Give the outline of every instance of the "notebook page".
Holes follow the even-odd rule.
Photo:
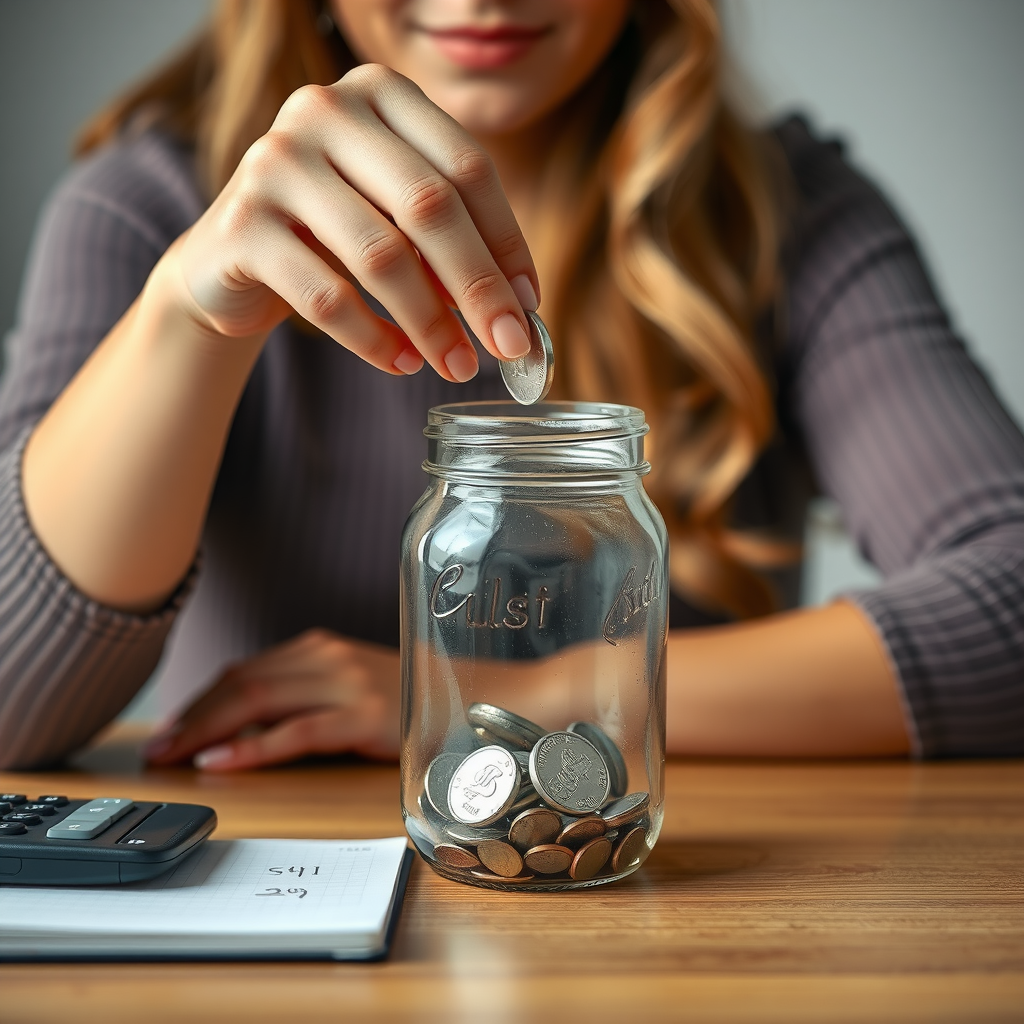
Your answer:
[[[0,887],[0,932],[112,935],[282,935],[327,933],[337,935],[378,931],[387,915],[406,847],[405,837],[359,841],[252,839],[207,842],[173,870],[150,881],[117,886],[80,887]]]

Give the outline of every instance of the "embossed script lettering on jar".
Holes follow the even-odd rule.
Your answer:
[[[547,587],[540,585],[532,602],[529,593],[512,596],[502,605],[502,577],[484,581],[484,594],[478,594],[472,591],[450,604],[445,602],[445,593],[461,581],[466,568],[457,562],[438,574],[431,588],[429,607],[430,614],[436,619],[447,619],[464,610],[465,624],[471,628],[493,628],[522,629],[530,623],[531,606],[533,607],[537,629],[545,629],[546,609],[549,599]],[[485,592],[489,583],[490,596]],[[489,609],[479,618],[483,609]]]

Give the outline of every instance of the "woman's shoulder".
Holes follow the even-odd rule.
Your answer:
[[[795,337],[805,336],[820,321],[824,311],[875,267],[881,266],[887,253],[899,252],[912,253],[915,260],[920,260],[915,240],[880,188],[847,158],[846,147],[839,138],[821,136],[805,118],[796,114],[774,125],[772,131],[790,172],[784,207],[787,213],[781,262],[787,286],[787,319]]]
[[[193,151],[168,135],[154,130],[127,133],[76,161],[58,185],[49,204],[52,214],[71,207],[97,210],[128,224],[157,247],[164,248],[193,223],[203,211],[205,204],[198,184]]]

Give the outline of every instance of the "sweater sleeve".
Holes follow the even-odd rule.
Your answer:
[[[1024,438],[955,334],[933,290],[911,236],[877,192],[842,161],[838,147],[815,143],[799,124],[790,123],[788,142],[802,205],[789,287],[790,407],[797,418],[821,486],[841,504],[845,521],[862,553],[881,570],[885,581],[878,587],[849,594],[876,626],[901,684],[917,756],[1020,755],[1024,752]]]
[[[126,614],[100,605],[77,590],[43,549],[26,514],[21,487],[21,454],[33,428],[99,342],[136,298],[159,256],[199,212],[183,158],[167,144],[150,138],[116,146],[74,169],[48,204],[37,232],[21,296],[16,325],[7,340],[5,372],[0,387],[0,768],[25,768],[54,761],[88,741],[126,705],[155,668],[171,626],[195,579],[195,568],[163,608],[146,616]]]

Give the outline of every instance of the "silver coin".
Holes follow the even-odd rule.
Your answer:
[[[542,320],[535,312],[527,311],[526,315],[530,325],[531,347],[527,354],[517,359],[500,361],[500,371],[504,382],[512,397],[522,405],[532,405],[542,400],[550,390],[554,373],[554,354],[550,336]]]
[[[514,802],[508,812],[509,816],[515,816],[523,811],[540,804],[541,799],[528,777],[523,779],[519,792]]]
[[[446,826],[450,823],[450,819],[438,812],[430,802],[425,793],[421,793],[417,799],[417,803],[422,821],[420,822],[421,826],[432,833],[434,843],[441,841]],[[410,822],[416,820],[411,816],[406,820]]]
[[[443,745],[444,752],[458,754],[465,756],[482,745],[479,738],[470,726],[464,723],[452,729],[446,738]]]
[[[609,770],[600,752],[591,742],[576,733],[554,732],[546,735],[533,747],[530,760],[530,776],[537,793],[545,803],[565,813],[578,816],[593,813],[606,802],[609,790]]]
[[[601,814],[609,828],[618,828],[639,821],[646,813],[650,806],[650,795],[646,792],[634,792],[614,801],[602,809]]]
[[[428,767],[424,777],[424,790],[429,801],[437,811],[448,819],[452,818],[448,803],[448,791],[452,777],[459,766],[466,757],[466,753],[457,753],[443,752],[433,759]]]
[[[479,702],[470,705],[466,712],[467,718],[478,736],[492,742],[496,742],[517,750],[530,751],[545,733],[543,727],[505,709],[489,704]]]
[[[475,847],[478,843],[488,840],[505,840],[508,835],[508,829],[496,826],[476,827],[453,822],[447,825],[444,830],[445,838],[461,845]]]
[[[518,763],[511,752],[500,746],[492,745],[474,751],[461,761],[452,776],[448,792],[448,804],[452,818],[461,823],[477,826],[489,825],[506,814],[518,795],[522,776]]]
[[[409,815],[405,820],[405,829],[419,851],[426,856],[440,840],[439,836],[413,816]]]
[[[603,729],[591,722],[577,721],[566,727],[566,731],[581,735],[599,749],[608,767],[610,780],[609,795],[613,798],[622,797],[628,790],[628,771],[622,754],[618,746]]]

